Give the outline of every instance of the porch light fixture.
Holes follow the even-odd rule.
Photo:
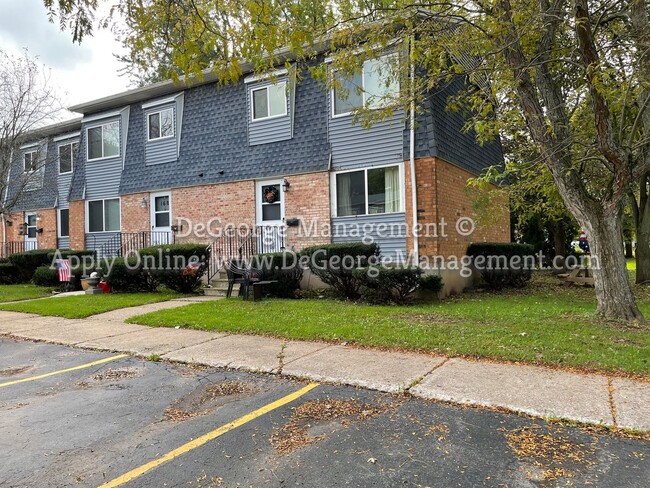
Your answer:
[[[11,227],[13,225],[13,221],[9,220],[7,220],[6,223],[7,226]]]
[[[289,190],[290,186],[290,182],[285,178],[282,183],[282,188],[283,192],[287,192]]]
[[[147,208],[148,204],[146,197],[143,197],[140,203],[141,208]]]

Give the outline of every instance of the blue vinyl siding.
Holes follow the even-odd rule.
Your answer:
[[[69,237],[59,237],[57,240],[57,248],[60,249],[69,249],[70,247],[70,241]]]
[[[69,209],[69,194],[73,176],[72,172],[63,174],[59,174],[59,162],[57,158],[56,168],[58,189],[58,198],[57,200],[59,209]],[[62,249],[70,249],[70,237],[57,237],[57,248]],[[56,151],[58,157],[58,149],[60,146],[72,144],[80,141],[76,137],[56,142]],[[59,214],[57,211],[57,236],[58,234],[58,222]],[[75,169],[76,160],[73,160],[73,172]]]
[[[332,217],[332,243],[358,242],[371,240],[379,245],[382,256],[394,259],[406,256],[407,248],[406,239],[407,235],[406,222],[406,213],[399,213],[381,214],[350,217]]]
[[[144,112],[144,130],[148,131],[148,125],[147,121],[149,115],[167,109],[172,109],[174,122],[174,137],[170,137],[161,139],[148,140],[148,135],[146,132],[144,137],[145,143],[145,163],[148,165],[161,164],[176,161],[178,157],[178,147],[177,143],[179,136],[179,129],[177,121],[177,113],[176,104],[170,103],[146,109]]]
[[[55,145],[57,149],[55,149],[57,157],[56,169],[58,189],[58,208],[64,209],[69,208],[69,197],[72,180],[77,160],[73,160],[73,164],[72,166],[73,172],[63,174],[59,174],[59,160],[58,162],[59,147],[76,143],[79,143],[79,139],[73,136],[72,138],[58,141]]]
[[[403,110],[398,110],[391,116],[382,121],[377,121],[369,128],[364,128],[359,124],[355,124],[352,115],[332,117],[331,110],[331,96],[330,94],[329,121],[328,133],[332,151],[332,169],[337,170],[357,168],[378,164],[399,163],[404,162],[404,142],[405,114]]]
[[[121,179],[124,138],[123,134],[125,129],[123,121],[121,117],[114,117],[84,125],[82,132],[82,142],[79,149],[84,158],[87,159],[87,128],[116,121],[120,121],[120,155],[109,159],[93,160],[85,162],[85,196],[86,200],[93,200],[105,198],[118,197]]]
[[[247,84],[247,106],[249,123],[248,128],[249,146],[264,144],[286,140],[292,138],[292,118],[291,93],[294,85],[290,84],[285,76],[277,80],[276,83],[286,83],[287,88],[286,101],[287,106],[286,109],[287,115],[266,120],[253,121],[251,105],[252,103],[252,91],[261,88],[272,85],[271,81],[252,83]]]

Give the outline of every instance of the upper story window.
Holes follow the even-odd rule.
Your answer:
[[[286,84],[284,82],[259,88],[251,89],[252,120],[257,121],[287,115]]]
[[[118,121],[108,123],[87,129],[87,161],[120,156],[120,125]]]
[[[38,150],[35,150],[24,153],[24,173],[30,173],[36,171],[38,164]]]
[[[152,113],[148,114],[147,118],[148,128],[148,141],[150,141],[174,136],[174,125],[173,108],[168,108]]]
[[[336,213],[338,217],[401,212],[402,210],[400,166],[391,166],[339,173],[335,175]]]
[[[76,157],[78,149],[78,142],[73,143],[60,145],[58,148],[59,158],[59,174],[64,174],[72,172],[74,160]]]
[[[351,76],[344,76],[335,72],[336,85],[333,89],[333,116],[347,115],[359,108],[364,107],[370,109],[382,108],[389,104],[391,98],[399,93],[399,81],[394,76],[393,64],[397,62],[397,54],[390,54],[379,58],[365,61],[361,71]]]

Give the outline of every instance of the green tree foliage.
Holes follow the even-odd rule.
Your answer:
[[[180,0],[118,0],[117,10],[129,16],[129,7],[142,8],[142,15],[130,17],[140,43],[131,42],[133,54],[154,57],[164,17],[160,15],[171,3],[185,6],[183,19],[169,24],[170,37],[161,41],[179,44],[172,50],[173,74],[200,75],[207,55],[218,81],[235,81],[246,59],[257,71],[293,60],[310,61],[316,48],[326,45],[331,48],[331,69],[349,77],[366,60],[391,47],[404,55],[391,64],[389,76],[401,80],[401,91],[398,97],[388,97],[384,110],[358,110],[358,115],[366,124],[391,112],[395,106],[409,106],[459,78],[468,81],[466,92],[449,101],[449,110],[461,110],[472,117],[468,127],[475,131],[480,142],[510,130],[526,137],[548,171],[565,205],[588,235],[599,266],[594,272],[598,312],[607,317],[642,320],[631,290],[622,250],[622,219],[625,203],[650,171],[650,55],[649,8],[646,0],[493,0],[425,2],[396,0],[340,1],[304,0]],[[77,41],[92,30],[86,22],[97,8],[97,0],[43,0],[64,25],[70,27]],[[340,86],[341,77],[326,77],[326,67],[310,68],[328,84]],[[647,204],[645,185],[639,195],[640,202]]]

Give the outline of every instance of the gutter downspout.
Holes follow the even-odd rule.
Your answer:
[[[419,237],[416,231],[417,221],[417,196],[415,166],[415,95],[414,91],[415,67],[413,56],[413,50],[414,36],[410,37],[410,48],[409,52],[410,56],[411,97],[410,106],[410,125],[409,144],[410,172],[412,204],[412,227],[411,231],[413,239],[413,254],[414,264],[418,266],[419,260]]]

